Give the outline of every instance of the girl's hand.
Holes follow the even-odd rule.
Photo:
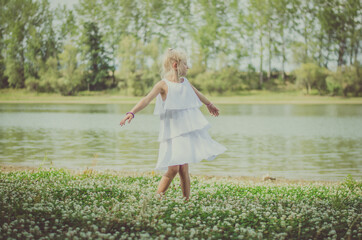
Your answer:
[[[211,115],[216,116],[220,115],[219,114],[219,109],[211,103],[212,104],[206,105]]]
[[[125,125],[125,121],[126,123],[127,119],[129,124],[133,118],[133,115],[129,113],[130,114],[128,114],[121,120],[120,124],[121,126]]]

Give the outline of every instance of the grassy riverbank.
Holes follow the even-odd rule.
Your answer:
[[[124,239],[135,239],[252,239],[361,239],[362,235],[361,217],[362,201],[362,183],[348,176],[342,182],[308,182],[266,181],[237,178],[191,176],[191,201],[183,202],[179,179],[175,178],[165,196],[161,200],[155,194],[161,175],[150,174],[128,174],[113,172],[98,172],[91,170],[79,172],[61,169],[6,170],[2,168],[0,172],[0,223],[0,239],[24,239],[28,238],[43,239]]]
[[[205,94],[206,96],[216,104],[362,104],[362,98],[349,98],[325,96],[313,95],[305,95],[299,91],[286,91],[282,92],[260,91],[243,91],[236,95],[224,94],[220,96],[212,96]],[[0,103],[77,103],[94,104],[125,103],[136,104],[142,97],[121,96],[118,91],[81,92],[76,96],[62,96],[58,94],[46,93],[38,93],[32,92],[22,89],[0,89]]]

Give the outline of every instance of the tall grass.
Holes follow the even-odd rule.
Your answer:
[[[361,213],[362,205],[361,183],[348,176],[341,182],[326,184],[317,183],[301,184],[265,182],[230,181],[226,179],[208,179],[201,177],[192,177],[190,201],[184,201],[178,181],[176,177],[164,197],[160,198],[155,194],[161,175],[125,176],[91,171],[91,170],[76,174],[63,169],[41,169],[37,171],[28,171],[0,172],[0,239],[223,239],[362,239]]]

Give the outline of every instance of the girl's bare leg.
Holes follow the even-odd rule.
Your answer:
[[[170,166],[168,167],[168,171],[164,174],[158,186],[157,194],[161,194],[162,195],[165,193],[173,179],[179,171],[179,169],[180,165],[176,165],[174,166]]]
[[[185,165],[180,165],[179,173],[181,182],[181,187],[183,194],[183,195],[186,199],[186,201],[189,200],[190,194],[190,180],[188,164],[183,164]]]

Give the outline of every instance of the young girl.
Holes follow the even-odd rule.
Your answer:
[[[122,127],[126,122],[130,123],[136,113],[140,111],[144,108],[156,97],[156,103],[154,111],[154,115],[160,115],[160,129],[158,141],[160,142],[159,152],[157,165],[155,169],[168,171],[163,176],[159,184],[157,192],[161,196],[165,193],[176,174],[179,172],[183,196],[187,201],[190,196],[190,185],[189,168],[188,163],[197,163],[204,159],[211,161],[218,155],[224,152],[226,148],[212,139],[206,131],[211,127],[199,109],[204,102],[212,116],[219,116],[219,109],[216,107],[204,96],[185,78],[188,68],[186,57],[184,52],[173,49],[168,49],[163,58],[163,65],[162,78],[145,97],[140,100],[131,111],[127,113],[120,123]]]

